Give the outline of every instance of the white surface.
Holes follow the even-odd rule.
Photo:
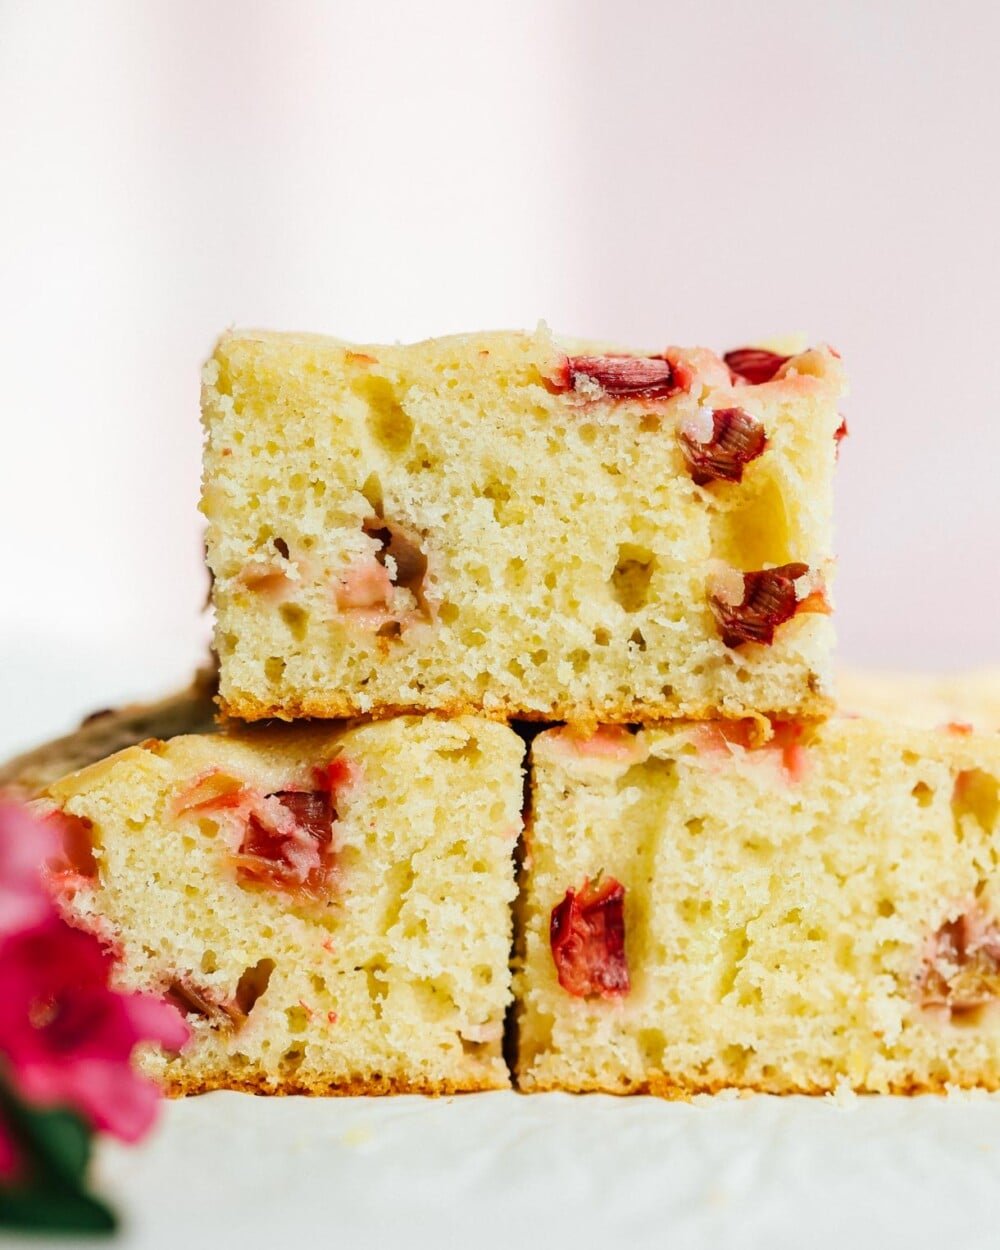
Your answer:
[[[701,1099],[690,1105],[592,1096],[489,1094],[450,1099],[263,1099],[237,1094],[216,1094],[168,1105],[156,1136],[140,1149],[106,1148],[100,1163],[106,1191],[115,1197],[127,1224],[121,1250],[280,1250],[311,1247],[473,1247],[477,1250],[662,1248],[669,1250],[979,1250],[1000,1242],[1000,1099],[854,1099],[843,1107],[828,1099]]]

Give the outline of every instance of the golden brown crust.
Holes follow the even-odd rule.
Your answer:
[[[515,1089],[526,1094],[558,1091],[582,1094],[602,1093],[620,1096],[646,1094],[673,1101],[688,1101],[697,1095],[712,1095],[732,1091],[747,1094],[826,1096],[837,1092],[838,1084],[798,1083],[775,1078],[765,1082],[741,1081],[737,1079],[718,1079],[710,1081],[671,1076],[665,1073],[654,1073],[639,1081],[626,1082],[618,1085],[597,1081],[549,1081],[523,1077],[516,1072]],[[909,1096],[924,1094],[945,1094],[954,1089],[977,1089],[996,1093],[1000,1088],[1000,1072],[959,1072],[944,1078],[910,1079],[890,1082],[877,1092]],[[859,1094],[876,1092],[846,1083]]]
[[[219,1073],[202,1077],[172,1073],[160,1079],[164,1092],[168,1097],[183,1097],[224,1090],[270,1096],[387,1096],[397,1094],[418,1094],[435,1097],[507,1089],[511,1088],[511,1081],[470,1078],[466,1080],[412,1080],[375,1074],[369,1077],[358,1076],[336,1081],[308,1081],[295,1077],[272,1077],[262,1073],[253,1073],[241,1076]]]
[[[245,693],[232,700],[220,695],[218,700],[222,716],[246,722],[273,719],[287,721],[303,719],[386,719],[398,716],[431,714],[444,718],[474,716],[506,723],[515,720],[537,723],[566,722],[585,728],[603,724],[653,724],[678,720],[713,720],[760,719],[765,715],[777,719],[824,719],[833,714],[837,706],[832,698],[821,694],[805,693],[799,705],[766,710],[741,706],[721,708],[712,704],[677,703],[670,705],[636,701],[603,704],[599,707],[569,703],[554,703],[545,709],[527,708],[506,700],[485,708],[474,700],[456,700],[440,704],[388,703],[362,709],[340,693],[319,693],[280,704],[263,702]]]

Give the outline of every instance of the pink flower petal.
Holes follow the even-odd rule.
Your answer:
[[[118,994],[108,985],[115,961],[92,934],[67,925],[52,908],[41,885],[42,865],[58,849],[58,831],[13,805],[0,806],[0,919],[19,918],[20,928],[0,926],[0,1052],[13,1087],[22,1097],[46,1106],[66,1106],[85,1116],[94,1126],[132,1142],[145,1134],[155,1118],[159,1087],[132,1069],[131,1054],[138,1044],[150,1041],[178,1051],[191,1033],[178,1008],[149,994]],[[12,1146],[0,1127],[0,1171],[13,1164]]]
[[[57,831],[36,818],[23,806],[10,802],[0,802],[0,936],[40,922],[54,909],[42,881],[42,869],[46,860],[58,851],[59,841]]]

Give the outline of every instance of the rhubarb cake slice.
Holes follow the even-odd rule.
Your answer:
[[[225,1088],[278,1093],[448,1092],[508,1086],[510,1078],[501,1053],[504,1019],[510,996],[511,901],[515,891],[513,854],[521,827],[523,743],[510,729],[486,720],[396,719],[355,727],[274,727],[145,742],[57,782],[38,801],[66,831],[66,857],[52,875],[57,894],[70,921],[95,932],[118,952],[121,985],[166,994],[186,1012],[194,1037],[180,1056],[149,1052],[144,1065],[175,1094]]]
[[[884,672],[845,668],[839,671],[837,677],[838,703],[843,712],[873,716],[904,723],[935,727],[970,725],[982,730],[1000,730],[1000,669],[986,669],[950,674],[928,674],[908,672]]]
[[[203,410],[206,438],[202,509],[207,517],[223,711],[242,719],[388,715],[400,711],[484,712],[495,717],[626,722],[683,715],[822,714],[830,709],[832,624],[830,619],[831,503],[843,376],[837,354],[822,347],[789,356],[745,348],[721,359],[707,350],[672,348],[650,355],[555,339],[542,327],[535,333],[470,334],[407,346],[358,346],[315,336],[256,332],[226,333],[204,371]]]
[[[521,1089],[643,1091],[675,1097],[732,1087],[778,1092],[940,1090],[949,1085],[1000,1088],[1000,736],[956,729],[932,731],[837,717],[822,725],[774,724],[765,740],[757,722],[682,724],[632,733],[609,727],[585,738],[559,728],[536,737],[518,929],[518,1081]]]

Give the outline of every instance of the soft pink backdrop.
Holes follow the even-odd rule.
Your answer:
[[[581,0],[476,5],[465,2],[102,3],[41,5],[8,1],[0,11],[0,267],[4,437],[0,465],[0,520],[8,551],[0,608],[3,698],[18,714],[11,741],[47,732],[88,701],[171,684],[203,646],[196,372],[218,329],[232,323],[324,330],[352,338],[408,338],[469,328],[532,325],[542,316],[560,330],[658,347],[672,341],[728,345],[796,329],[837,344],[854,380],[839,480],[839,622],[844,656],[881,665],[951,667],[999,660],[1000,264],[1000,102],[995,67],[1000,11],[993,3],[669,3]]]

